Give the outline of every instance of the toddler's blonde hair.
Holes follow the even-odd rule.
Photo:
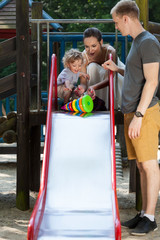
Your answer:
[[[63,58],[62,59],[63,64],[65,68],[69,66],[67,65],[70,63],[72,63],[77,60],[81,59],[83,63],[83,58],[82,53],[77,49],[73,49],[73,48],[67,51],[66,52]]]

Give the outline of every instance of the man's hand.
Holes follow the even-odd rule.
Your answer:
[[[118,71],[118,67],[112,60],[108,60],[102,64],[102,67],[106,70],[110,70],[116,72]]]
[[[140,135],[140,131],[142,124],[142,117],[138,117],[134,116],[129,126],[128,133],[129,138],[131,139],[135,139],[139,137]]]

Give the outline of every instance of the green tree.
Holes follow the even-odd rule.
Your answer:
[[[149,20],[155,22],[160,23],[160,13],[159,15],[160,9],[159,4],[159,0],[149,0]]]
[[[110,10],[112,7],[117,1],[118,0],[110,0],[106,1],[98,0],[83,0],[79,1],[67,0],[56,0],[52,1],[48,0],[42,0],[44,7],[47,12],[51,16],[55,19],[107,19],[111,18],[110,14]],[[92,26],[92,24],[63,24],[64,31],[73,31],[77,32],[78,31],[83,32],[85,28]],[[110,31],[114,31],[114,25],[112,24],[97,24],[99,25],[95,25],[100,28],[101,31],[110,32]]]

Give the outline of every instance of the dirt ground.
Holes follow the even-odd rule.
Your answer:
[[[27,211],[22,211],[18,210],[15,206],[16,198],[16,160],[14,155],[0,155],[0,240],[8,239],[13,240],[20,240],[27,239],[27,230],[28,222],[30,218],[35,202],[38,193],[32,192],[30,194],[30,209]],[[136,214],[135,205],[135,193],[128,193],[129,185],[129,173],[128,168],[123,169],[123,178],[117,178],[117,191],[120,213],[120,217],[122,221],[129,219]],[[159,229],[155,232],[142,237],[135,237],[130,235],[130,231],[122,228],[122,240],[142,239],[143,240],[160,240],[160,193],[159,196],[156,212],[156,219]]]

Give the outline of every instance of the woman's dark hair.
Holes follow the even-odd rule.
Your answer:
[[[84,31],[83,35],[83,39],[91,37],[95,37],[99,42],[102,40],[102,34],[99,30],[99,29],[92,27],[93,28],[88,28]]]

